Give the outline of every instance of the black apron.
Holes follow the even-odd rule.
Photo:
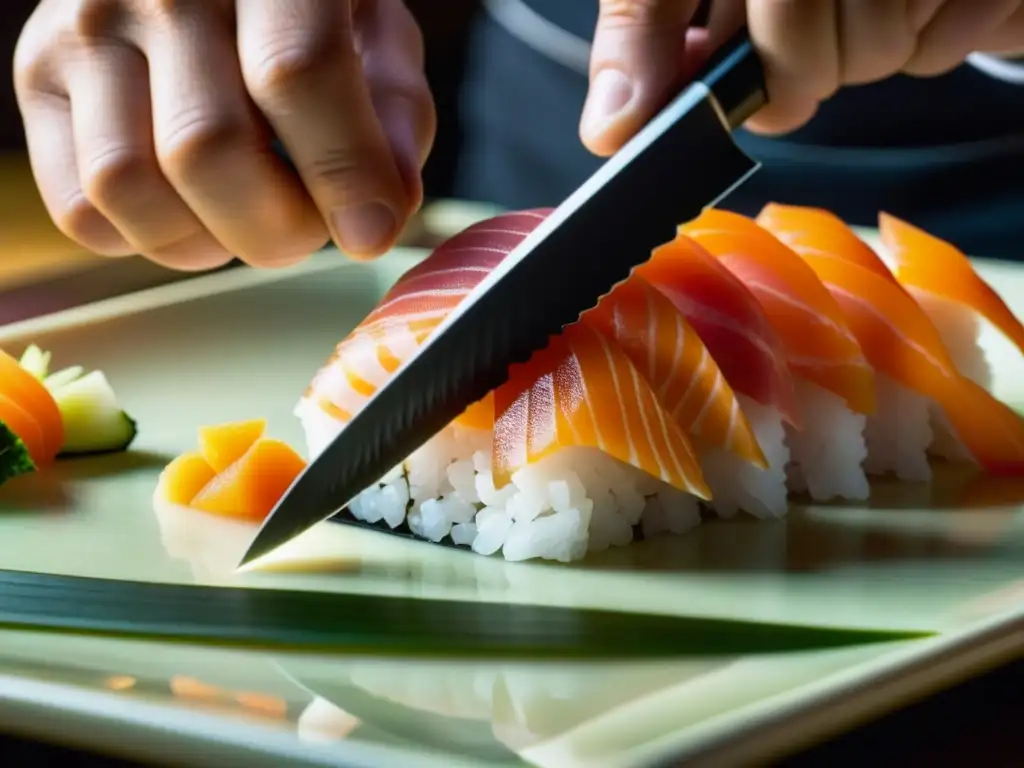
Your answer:
[[[782,138],[765,138],[739,131],[738,141],[764,168],[729,197],[723,206],[752,216],[768,201],[826,207],[853,224],[874,226],[879,209],[903,217],[953,242],[972,255],[1024,260],[1024,87],[1004,83],[964,65],[948,75],[930,79],[893,78],[883,83],[847,89],[822,106],[812,123]],[[462,100],[463,151],[456,178],[456,195],[515,208],[557,205],[602,163],[582,147],[577,131],[587,85],[584,74],[545,57],[484,14],[475,28]],[[546,19],[589,41],[596,18],[596,0],[529,0],[529,4]]]

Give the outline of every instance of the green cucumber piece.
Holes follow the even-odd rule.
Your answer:
[[[61,456],[116,452],[126,450],[138,434],[136,422],[122,410],[106,377],[101,371],[93,371],[51,390],[63,418],[65,433],[65,440],[61,452]]]
[[[28,371],[36,378],[41,380],[47,377],[49,367],[51,360],[51,353],[42,351],[36,344],[31,344],[24,351],[19,363],[21,367]]]
[[[0,421],[0,485],[17,476],[33,472],[36,468],[22,440],[16,435],[4,424]]]
[[[81,366],[73,366],[61,370],[47,376],[43,380],[44,385],[52,392],[82,377],[86,370]]]

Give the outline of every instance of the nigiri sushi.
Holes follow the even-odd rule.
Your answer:
[[[681,533],[700,523],[699,501],[711,497],[695,451],[685,431],[663,405],[651,383],[615,341],[602,333],[601,309],[587,322],[576,322],[525,363],[510,367],[509,380],[353,501],[348,510],[358,519],[395,528],[405,525],[420,538],[466,545],[484,556],[500,552],[508,560],[539,558],[568,561],[580,558],[588,551],[631,542],[639,527],[646,535],[665,530]],[[422,342],[452,308],[546,216],[544,210],[503,215],[474,225],[445,243],[397,282],[375,309],[338,347],[326,366],[319,371],[295,410],[304,425],[311,460],[317,455],[361,405]]]
[[[670,299],[697,333],[733,390],[767,460],[765,470],[751,464],[739,465],[725,454],[718,454],[723,460],[706,460],[704,470],[712,487],[728,487],[732,480],[731,491],[715,495],[712,504],[717,513],[726,517],[742,510],[758,517],[779,517],[787,512],[786,468],[790,459],[784,425],[800,426],[793,381],[782,345],[755,296],[730,272],[699,244],[680,234],[672,241],[654,250],[650,260],[635,269],[634,274],[641,277]]]
[[[707,348],[691,325],[667,297],[638,275],[633,275],[600,301],[596,308],[584,314],[581,321],[599,330],[622,349],[654,389],[660,402],[691,440],[697,453],[715,504],[728,508],[747,506],[747,500],[758,496],[764,491],[763,470],[768,468],[767,460],[737,397]]]
[[[936,289],[943,284],[932,270],[958,275],[947,282],[963,282],[957,296],[985,309],[1012,339],[1016,320],[1000,301],[985,293],[987,286],[969,278],[970,266],[947,250],[933,261],[923,255],[910,256],[909,246],[921,247],[921,239],[888,216],[884,238],[906,265],[903,279],[898,279],[881,258],[834,214],[816,209],[770,204],[758,215],[757,222],[788,242],[812,267],[838,299],[868,358],[877,371],[878,410],[865,427],[869,453],[865,467],[869,473],[892,471],[904,479],[927,480],[931,475],[925,453],[962,461],[976,461],[989,471],[1016,472],[1021,459],[1017,442],[1023,438],[1019,417],[970,377],[985,383],[988,370],[978,364],[979,351],[964,341],[963,329],[970,321],[947,323],[942,308],[930,314],[921,304],[925,284]],[[959,351],[960,363],[956,362],[952,349]],[[947,327],[946,338],[938,328]]]
[[[1020,350],[1024,353],[1024,327],[995,291],[978,275],[965,255],[953,245],[883,211],[879,216],[879,229],[883,244],[891,260],[896,278],[923,309],[939,331],[959,371],[984,388],[991,387],[991,368],[978,342],[983,319],[994,326]]]
[[[930,481],[931,469],[927,456],[933,442],[932,415],[940,415],[939,424],[951,446],[950,457],[975,462],[989,472],[1020,472],[1024,467],[1024,421],[974,382],[960,375],[935,327],[911,297],[897,285],[855,263],[830,257],[808,256],[803,257],[836,298],[876,373],[877,410],[868,418],[865,433],[869,453],[864,466],[869,473],[883,474],[891,472],[903,480]]]
[[[820,502],[836,498],[863,500],[869,497],[869,485],[862,465],[868,453],[863,435],[867,416],[875,410],[874,373],[843,316],[840,307],[809,266],[791,249],[749,218],[728,211],[710,210],[680,228],[681,232],[697,241],[720,260],[757,297],[784,347],[794,378],[803,428],[787,427],[787,442],[792,458],[787,472],[790,491],[807,493]]]

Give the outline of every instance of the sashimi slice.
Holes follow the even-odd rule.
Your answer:
[[[316,375],[296,409],[306,428],[310,457],[317,456],[331,439],[406,360],[410,358],[448,314],[497,264],[544,220],[550,209],[538,209],[500,215],[473,225],[446,241],[425,260],[406,272],[362,322],[338,344],[332,356]],[[459,420],[462,425],[484,429],[493,426],[493,400],[489,397],[470,407]]]
[[[49,390],[14,358],[0,349],[0,393],[16,403],[33,416],[42,432],[42,447],[38,457],[32,453],[36,465],[43,465],[52,461],[60,451],[64,441],[64,428],[63,419],[57,404]]]
[[[681,228],[681,232],[695,240],[717,258],[756,296],[783,345],[791,371],[842,397],[853,411],[866,414],[874,411],[874,385],[873,372],[864,355],[857,340],[847,325],[839,305],[808,265],[786,245],[747,217],[725,211],[709,210]]]
[[[679,426],[703,445],[728,451],[762,468],[766,467],[766,460],[729,384],[697,334],[668,298],[638,276],[632,276],[600,301],[596,308],[585,313],[581,319],[613,341],[628,357],[654,390],[660,402]]]
[[[697,332],[733,389],[759,403],[778,410],[789,424],[800,427],[794,393],[792,375],[786,363],[785,351],[765,312],[749,289],[704,248],[690,238],[681,235],[654,251],[650,260],[633,271],[667,296]]]
[[[895,277],[875,251],[856,234],[840,217],[829,211],[820,208],[769,203],[761,211],[756,218],[756,223],[774,235],[801,256],[813,256],[844,259],[872,272],[889,282],[896,283]]]
[[[262,419],[200,427],[199,432],[199,444],[200,452],[208,465],[216,472],[222,472],[245,454],[264,433],[266,428],[266,421]]]
[[[990,394],[959,374],[936,329],[922,309],[899,286],[852,262],[828,257],[803,256],[836,298],[870,363],[876,370],[880,397],[877,411],[869,417],[866,432],[869,451],[867,471],[894,471],[905,480],[928,480],[931,474],[924,455],[933,438],[927,419],[930,404],[937,403],[960,442],[982,467],[992,472],[1024,471],[1024,426],[1017,417],[999,423],[999,430],[993,432],[996,413],[1006,413]],[[986,415],[986,429],[978,428],[979,413]]]
[[[977,273],[966,256],[952,244],[890,214],[883,212],[879,214],[879,227],[882,240],[895,265],[895,274],[898,280],[915,298],[938,328],[961,373],[985,387],[990,385],[990,369],[978,342],[979,326],[978,315],[992,324],[1024,354],[1024,326],[1002,299]]]
[[[508,382],[495,390],[495,420],[492,464],[495,487],[506,487],[515,472],[566,448],[595,448],[677,489],[705,500],[711,496],[690,441],[660,404],[653,390],[624,352],[602,334],[582,322],[571,325],[526,363],[512,366]]]

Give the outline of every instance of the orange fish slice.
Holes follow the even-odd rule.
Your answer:
[[[895,284],[895,277],[883,261],[841,218],[826,210],[819,208],[768,203],[756,217],[756,223],[774,235],[801,256],[813,256],[844,259],[860,266]]]
[[[1024,354],[1024,326],[1000,297],[976,272],[967,257],[953,245],[883,211],[879,216],[879,225],[882,241],[896,263],[895,276],[904,287],[919,290],[968,307],[1000,330],[1020,351]]]
[[[547,208],[497,216],[469,227],[441,245],[426,259],[405,273],[356,329],[339,343],[326,365],[317,373],[304,396],[341,425],[350,420],[403,363],[410,358],[453,308],[547,216]],[[489,396],[470,407],[457,421],[464,426],[488,429],[493,426],[493,398]]]
[[[619,285],[593,309],[584,314],[581,320],[603,333],[625,353],[655,392],[661,404],[684,431],[707,446],[731,452],[763,469],[769,465],[733,391],[697,334],[668,298],[637,275]]]
[[[845,260],[816,256],[804,256],[807,262],[837,299],[847,320],[872,366],[908,389],[930,398],[940,406],[967,450],[987,471],[1024,471],[1024,423],[983,389],[959,375],[935,327],[922,310],[905,291],[871,271]]]
[[[799,410],[796,406],[792,375],[786,363],[786,354],[781,342],[757,299],[739,280],[702,246],[686,236],[680,236],[655,250],[651,259],[633,271],[667,297],[695,330],[735,392],[745,395],[763,405],[776,408],[788,423],[800,428]]]
[[[786,245],[747,217],[726,211],[708,210],[679,230],[695,240],[716,257],[756,296],[785,348],[790,369],[802,377],[842,397],[854,412],[868,414],[875,410],[874,373],[849,327],[837,302],[808,265]]]
[[[566,447],[592,447],[698,498],[710,499],[710,493],[689,440],[660,404],[653,390],[625,353],[601,333],[581,322],[570,326],[547,347],[523,364],[511,366],[509,380],[495,391],[495,420],[492,467],[495,487],[505,487],[518,469],[539,461]]]

